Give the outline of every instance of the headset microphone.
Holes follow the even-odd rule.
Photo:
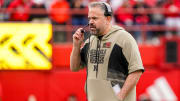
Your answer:
[[[85,28],[89,26],[89,24],[85,25],[81,31],[81,33],[85,33]]]

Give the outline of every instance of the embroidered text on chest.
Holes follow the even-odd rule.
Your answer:
[[[94,49],[93,49],[91,50],[90,51],[90,63],[96,64],[98,62],[98,64],[103,64],[104,62],[104,57],[106,53],[106,49],[102,49],[99,51],[98,51]],[[97,61],[97,60],[98,60],[99,61]]]

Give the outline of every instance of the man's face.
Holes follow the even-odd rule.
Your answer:
[[[93,8],[89,8],[88,17],[89,22],[90,32],[91,34],[99,36],[103,34],[103,33],[106,28],[107,24],[107,20],[105,16],[104,15],[104,11],[100,9],[102,8],[96,7],[91,7]]]

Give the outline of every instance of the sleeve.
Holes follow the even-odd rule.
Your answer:
[[[85,43],[83,48],[82,48],[80,52],[81,60],[81,64],[80,62],[81,68],[83,68],[87,66],[88,58],[87,60],[88,56],[87,58],[88,54],[89,43]]]
[[[140,71],[144,72],[144,69],[140,54],[137,43],[136,42],[134,38],[128,33],[125,35],[128,35],[124,38],[124,42],[123,45],[124,43],[123,53],[125,56],[129,64],[128,67],[128,72],[129,74],[138,70],[142,70]]]

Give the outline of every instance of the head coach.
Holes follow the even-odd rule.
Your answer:
[[[135,40],[131,35],[131,34],[124,30],[123,28],[116,25],[112,25],[111,22],[113,13],[110,5],[104,2],[91,2],[89,5],[88,18],[89,22],[88,26],[90,31],[90,36],[83,44],[84,36],[84,28],[79,28],[73,35],[73,48],[71,53],[70,62],[70,67],[71,71],[77,71],[86,67],[87,69],[87,73],[86,90],[88,101],[136,101],[136,85],[140,77],[144,70],[138,46]]]

